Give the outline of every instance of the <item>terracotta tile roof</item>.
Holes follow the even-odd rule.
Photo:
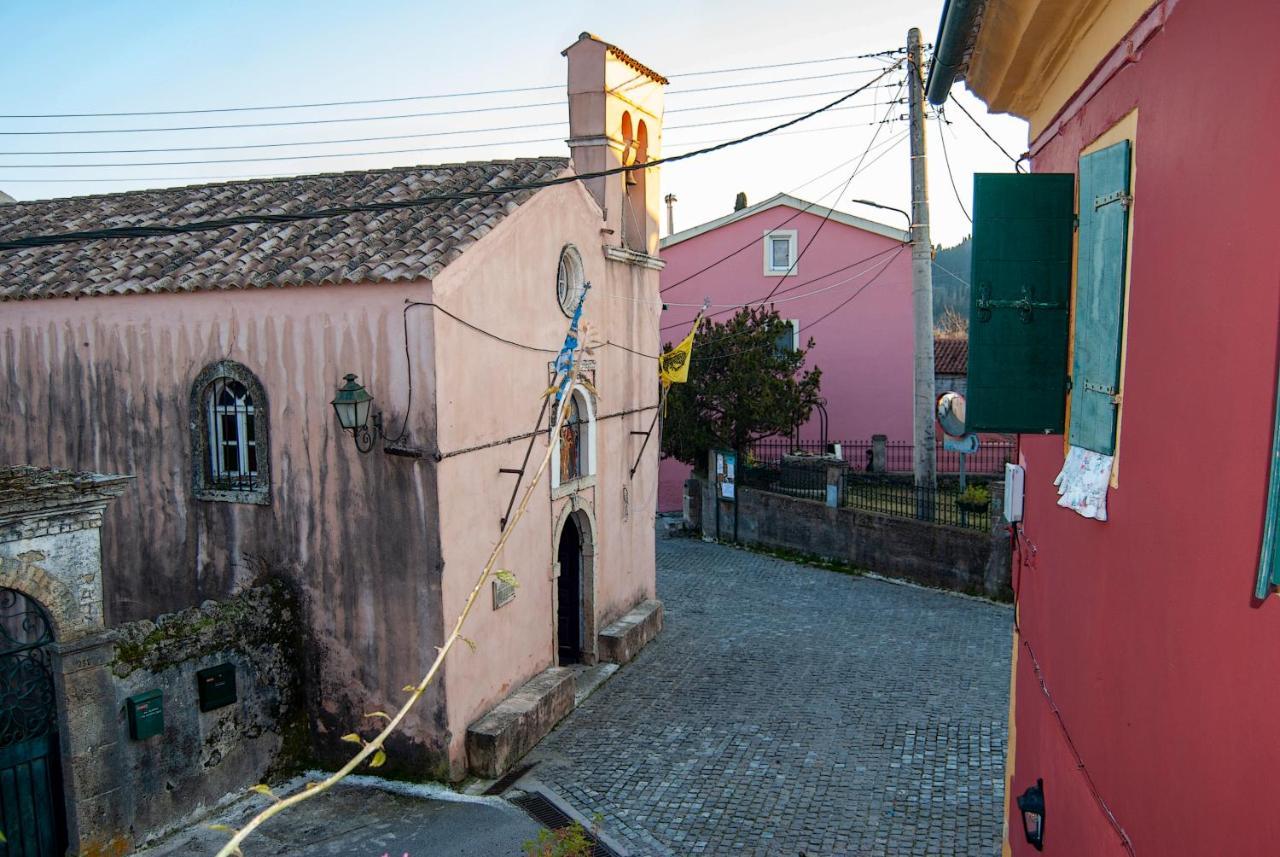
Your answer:
[[[433,277],[537,192],[531,190],[380,212],[364,212],[291,223],[245,225],[178,235],[114,238],[0,251],[0,301],[50,297],[370,282],[383,283]],[[549,179],[566,172],[567,158],[548,157],[312,175],[283,179],[255,180],[8,204],[0,217],[0,241],[45,234],[160,223],[168,224],[212,220],[259,213],[293,213],[357,203],[401,201],[433,193],[458,193]]]
[[[935,362],[935,375],[953,375],[962,376],[967,375],[968,338],[935,336],[934,340]]]

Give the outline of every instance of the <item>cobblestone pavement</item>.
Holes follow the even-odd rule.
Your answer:
[[[667,611],[665,632],[566,719],[526,760],[539,762],[530,774],[587,815],[600,814],[603,829],[638,855],[994,855],[1000,853],[1011,619],[1010,609],[982,601],[806,567],[693,539],[661,538],[658,547],[658,591]]]

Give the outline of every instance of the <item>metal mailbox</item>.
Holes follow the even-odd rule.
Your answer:
[[[159,688],[132,696],[126,699],[126,707],[130,736],[133,740],[141,740],[161,734],[164,730],[163,692]]]
[[[206,712],[230,705],[237,701],[236,677],[234,664],[226,663],[200,670],[196,674],[197,680],[200,711]]]

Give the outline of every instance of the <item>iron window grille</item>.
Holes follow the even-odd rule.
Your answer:
[[[194,493],[198,499],[263,504],[269,503],[269,456],[266,395],[256,377],[245,367],[229,361],[223,361],[205,368],[193,387],[192,404],[192,428]]]

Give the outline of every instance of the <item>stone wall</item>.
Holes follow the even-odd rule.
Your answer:
[[[737,541],[743,544],[793,551],[836,561],[889,577],[1005,600],[1010,597],[1010,561],[1007,537],[999,524],[989,533],[847,508],[828,507],[824,503],[737,486]],[[719,531],[721,540],[734,540],[734,504],[717,500],[704,486],[702,516],[704,535],[716,537],[716,503],[720,503]]]
[[[128,784],[112,801],[120,832],[135,843],[213,805],[231,793],[239,793],[303,761],[309,745],[301,690],[299,612],[289,585],[274,579],[223,602],[208,601],[199,607],[123,625],[116,630],[106,704],[118,740],[112,762],[97,769],[105,783]],[[131,696],[156,689],[163,691],[164,729],[163,734],[143,740],[131,740],[125,702]],[[235,667],[236,702],[209,712],[200,712],[197,685],[198,670],[228,663]]]

